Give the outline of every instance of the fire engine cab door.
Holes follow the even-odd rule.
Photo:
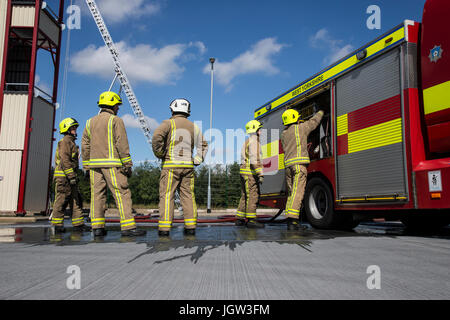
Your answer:
[[[337,171],[337,194],[339,199],[384,196],[396,196],[407,197],[407,186],[405,174],[403,130],[402,115],[400,70],[400,49],[396,48],[380,56],[337,79],[336,84],[336,137]]]

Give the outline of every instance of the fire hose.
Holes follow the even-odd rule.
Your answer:
[[[218,217],[215,219],[197,219],[197,223],[215,223],[234,222],[236,219],[235,215],[223,215]],[[138,223],[159,223],[159,215],[141,215],[143,216],[137,215],[139,216],[135,216],[135,221]],[[272,222],[284,211],[281,209],[275,216],[269,215],[257,215],[258,222],[265,222],[263,223]],[[104,222],[113,223],[119,223],[121,219],[117,218],[107,218]],[[184,219],[174,219],[172,223],[184,223]],[[281,220],[280,223],[286,220]]]

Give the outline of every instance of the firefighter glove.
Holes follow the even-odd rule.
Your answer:
[[[121,173],[123,173],[126,177],[130,178],[132,175],[132,171],[131,167],[123,167],[120,169]]]

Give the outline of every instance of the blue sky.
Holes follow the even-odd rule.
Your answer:
[[[151,119],[149,123],[153,126],[170,116],[168,105],[174,98],[183,97],[191,101],[191,120],[203,121],[203,131],[209,128],[210,88],[209,57],[216,57],[214,84],[213,127],[222,130],[242,128],[252,117],[255,109],[324,68],[339,58],[363,45],[408,19],[420,21],[425,0],[370,1],[352,0],[298,1],[240,0],[217,1],[145,0],[97,0],[110,32],[119,49],[122,62],[145,114]],[[67,74],[66,95],[62,94],[68,30],[64,30],[58,98],[59,103],[65,96],[65,106],[57,110],[56,121],[69,116],[74,117],[82,124],[79,130],[80,137],[86,120],[98,112],[97,102],[99,93],[108,89],[113,76],[111,59],[104,48],[103,42],[83,0],[73,0],[81,9],[81,29],[71,29]],[[132,157],[135,162],[155,159],[139,129],[133,127],[130,106],[125,102],[118,115],[125,116]],[[381,30],[369,30],[365,24],[370,15],[365,12],[370,5],[378,5],[381,10]],[[38,68],[39,85],[45,88],[50,82],[45,67]],[[43,61],[47,59],[42,54],[38,57]],[[70,0],[66,0],[66,7],[70,5]],[[48,1],[54,8],[53,1]]]

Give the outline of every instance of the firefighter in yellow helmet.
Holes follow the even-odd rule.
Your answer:
[[[281,135],[281,141],[284,152],[284,159],[286,180],[288,189],[288,197],[285,210],[287,215],[287,226],[288,230],[300,230],[299,220],[300,212],[306,185],[307,177],[307,166],[310,161],[307,146],[307,140],[308,136],[320,123],[324,114],[322,110],[316,113],[312,118],[307,121],[303,121],[297,111],[293,109],[287,109],[282,115],[282,120],[285,127]]]
[[[77,175],[79,155],[79,149],[75,142],[77,135],[77,128],[80,124],[73,118],[65,118],[59,125],[59,132],[65,136],[58,142],[55,157],[55,169],[54,173],[55,189],[55,199],[53,207],[52,220],[52,224],[55,228],[55,233],[60,233],[66,231],[63,225],[64,217],[64,212],[69,202],[71,202],[72,212],[72,224],[75,231],[90,231],[90,227],[84,225],[84,219],[82,213],[82,206],[79,193]]]
[[[242,226],[246,225],[249,228],[263,228],[264,225],[256,221],[256,210],[259,200],[260,190],[259,185],[264,182],[263,169],[261,158],[261,149],[259,136],[262,125],[258,120],[251,120],[246,125],[246,133],[250,135],[243,145],[241,153],[240,178],[241,184],[241,197],[237,211],[235,224],[238,226]],[[245,221],[247,218],[247,224]]]
[[[120,216],[121,232],[123,236],[140,236],[145,234],[145,230],[138,230],[132,213],[132,206],[131,193],[128,186],[128,179],[132,173],[132,164],[126,130],[123,120],[117,114],[122,101],[119,95],[110,91],[101,93],[97,106],[101,108],[99,114],[89,119],[86,124],[82,139],[82,146],[83,168],[89,169],[90,175],[91,194],[90,215],[94,236],[106,236],[105,219],[106,185],[110,190],[116,203]]]
[[[171,228],[174,212],[174,195],[177,189],[179,190],[180,199],[184,215],[184,233],[187,235],[194,235],[197,221],[197,210],[194,192],[194,166],[200,165],[203,162],[207,152],[208,146],[207,142],[204,140],[201,132],[197,125],[187,119],[190,115],[190,102],[185,99],[176,99],[171,102],[170,107],[172,114],[172,118],[163,121],[153,134],[152,143],[153,151],[156,157],[162,160],[162,166],[159,189],[160,196],[159,205],[159,235],[164,237],[168,236]],[[195,146],[197,154],[192,154]]]

